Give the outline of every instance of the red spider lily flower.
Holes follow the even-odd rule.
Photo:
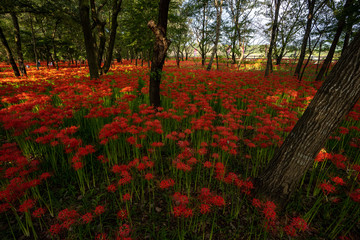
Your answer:
[[[117,216],[119,219],[123,220],[127,218],[128,217],[128,213],[126,209],[120,209],[122,210],[118,211]]]
[[[345,185],[345,183],[343,179],[339,177],[334,177],[330,179],[337,185],[341,185],[341,186]]]
[[[176,205],[182,204],[180,205],[185,205],[189,203],[189,200],[187,196],[185,195],[180,194],[182,193],[176,192],[175,192],[173,196],[173,199],[176,203]]]
[[[153,174],[151,173],[147,173],[146,175],[145,173],[145,178],[146,180],[150,180],[154,178]]]
[[[74,219],[69,219],[65,220],[61,225],[61,228],[70,229],[70,227],[76,223],[76,220]]]
[[[292,220],[291,225],[295,228],[300,231],[304,231],[308,228],[308,224],[307,223],[303,218],[299,217],[294,217]]]
[[[105,157],[106,156],[101,155],[100,154],[97,158],[101,163],[106,163],[110,161]]]
[[[127,201],[131,199],[131,195],[128,193],[124,194],[122,197],[123,201]]]
[[[205,204],[201,204],[200,207],[200,213],[202,214],[206,214],[210,212],[211,211],[210,206],[211,205]]]
[[[128,170],[128,166],[126,165],[113,165],[111,171],[114,173],[120,173],[124,171],[127,171]]]
[[[2,203],[4,204],[0,204],[0,214],[4,212],[5,212],[11,208],[10,204],[6,203]]]
[[[51,174],[47,172],[43,173],[42,173],[39,178],[41,179],[39,180],[45,180],[50,177],[51,177]]]
[[[91,222],[93,218],[93,217],[92,213],[88,212],[90,213],[87,213],[82,216],[81,217],[83,223],[87,224]]]
[[[288,225],[283,228],[285,229],[283,229],[286,234],[287,235],[291,237],[294,237],[298,236],[296,232],[296,228],[295,230],[294,226],[290,225]]]
[[[351,195],[349,195],[352,200],[356,202],[360,203],[360,188],[357,189],[351,193],[349,194]]]
[[[172,179],[166,179],[161,181],[159,186],[160,186],[161,189],[166,189],[175,185],[175,181]]]
[[[73,210],[65,209],[61,211],[58,214],[57,218],[61,221],[65,221],[69,219],[73,219],[78,218],[79,215],[76,210]]]
[[[24,201],[19,207],[18,211],[21,212],[26,212],[34,206],[36,202],[37,201],[32,199],[28,199]]]
[[[127,224],[123,224],[123,225],[119,227],[118,235],[123,238],[129,236],[129,235],[131,231],[130,226]]]
[[[61,225],[59,224],[53,224],[55,225],[51,225],[49,230],[52,237],[53,236],[58,235],[62,229]]]
[[[100,233],[95,236],[95,240],[108,240],[107,235],[106,233]]]
[[[112,193],[116,191],[117,189],[116,185],[112,184],[108,186],[107,189],[108,192],[112,192]]]
[[[104,213],[105,211],[105,210],[104,206],[100,205],[96,207],[94,211],[95,215],[100,215]]]
[[[222,196],[217,195],[213,197],[212,197],[211,201],[213,205],[220,207],[225,205],[225,201]]]
[[[205,168],[211,168],[212,167],[212,163],[209,161],[205,161],[207,162],[203,162],[205,163],[203,164]]]
[[[83,168],[83,163],[81,162],[75,162],[74,164],[73,162],[73,167],[75,170],[76,171],[77,171]]]
[[[94,146],[90,145],[86,145],[85,147],[80,147],[78,150],[77,155],[81,157],[84,156],[91,154],[95,152]]]
[[[186,208],[184,212],[183,211],[183,216],[186,218],[193,216],[193,210],[189,208]]]
[[[41,217],[45,214],[46,210],[45,208],[41,208],[41,207],[37,209],[32,212],[32,216],[36,218],[40,218]]]
[[[253,198],[252,203],[253,206],[257,208],[261,208],[262,206],[262,204],[260,200],[255,198]]]
[[[276,214],[275,210],[276,206],[272,201],[267,201],[264,205],[263,212],[265,216],[266,219],[272,222],[273,221],[276,219]]]
[[[331,193],[334,193],[335,191],[335,186],[332,185],[326,182],[323,183],[322,184],[321,182],[320,187],[325,195],[327,195]]]

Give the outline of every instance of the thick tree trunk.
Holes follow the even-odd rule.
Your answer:
[[[90,77],[91,79],[95,79],[99,78],[99,72],[97,59],[96,46],[95,41],[92,34],[91,29],[89,14],[90,9],[88,0],[79,0],[79,6],[80,20],[84,37],[85,46],[90,73]]]
[[[217,13],[216,24],[216,34],[215,41],[212,53],[207,67],[207,71],[210,71],[211,69],[215,54],[217,53],[217,48],[220,34],[221,18],[222,12],[222,8],[223,0],[215,0],[215,4],[214,4],[216,8]]]
[[[271,199],[282,206],[287,202],[291,193],[295,191],[301,179],[307,170],[311,167],[316,156],[324,145],[326,141],[331,134],[339,125],[342,119],[345,117],[360,98],[360,34],[359,32],[344,54],[339,60],[326,80],[318,91],[306,110],[273,158],[267,168],[255,181],[255,185],[258,194]]]
[[[273,24],[272,29],[271,39],[269,49],[267,56],[267,62],[265,72],[265,77],[267,77],[272,70],[272,50],[274,46],[275,42],[276,33],[277,29],[279,12],[280,4],[281,0],[275,0],[275,15]]]
[[[350,37],[352,33],[352,26],[353,28],[352,24],[348,24],[348,26],[346,26],[346,32],[345,36],[342,50],[341,55],[345,52],[345,50],[347,47],[349,43]]]
[[[155,36],[155,41],[153,49],[153,53],[151,65],[150,80],[149,92],[150,100],[150,105],[156,109],[161,106],[160,97],[160,85],[162,70],[164,63],[167,51],[171,42],[166,37],[168,14],[170,0],[160,0],[159,9],[158,24],[156,25],[154,21],[150,20],[147,25],[151,29]]]
[[[315,80],[317,81],[321,81],[325,73],[328,69],[329,68],[333,58],[337,44],[340,38],[342,32],[345,26],[346,21],[346,17],[344,16],[339,19],[336,32],[331,46],[329,50],[328,54]],[[351,0],[347,0],[344,6],[344,9],[347,9],[351,3],[353,1]]]
[[[119,13],[121,9],[122,0],[113,0],[113,11],[111,19],[111,30],[109,43],[107,51],[106,57],[103,68],[103,72],[106,73],[107,73],[110,67],[111,62],[115,43],[117,29],[118,25],[117,18]]]
[[[15,61],[11,50],[9,46],[5,36],[3,32],[1,26],[0,28],[0,38],[3,45],[5,49],[7,55],[8,61],[9,61],[11,65],[13,70],[16,77],[20,76],[20,73]]]
[[[26,68],[25,68],[23,56],[21,45],[21,41],[19,25],[17,16],[16,15],[13,11],[9,14],[11,15],[14,28],[15,44],[15,48],[17,53],[18,59],[19,67],[21,74],[27,76]]]
[[[308,2],[309,6],[308,7],[308,11],[307,22],[305,31],[302,42],[299,59],[294,73],[294,76],[299,76],[301,71],[302,65],[305,58],[306,51],[308,39],[310,35],[312,26],[312,22],[314,13],[315,4],[316,0],[311,0],[309,1]]]

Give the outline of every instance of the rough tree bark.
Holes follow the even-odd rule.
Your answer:
[[[323,77],[328,68],[329,68],[333,58],[333,56],[335,52],[336,47],[346,23],[346,16],[340,16],[340,18],[337,25],[337,29],[332,43],[327,56],[321,67],[319,72],[315,80],[318,81],[322,80]],[[342,12],[346,12],[345,9],[347,9],[351,4],[353,0],[346,0],[344,7],[344,11]]]
[[[214,4],[216,8],[217,15],[216,22],[216,34],[215,41],[212,53],[207,67],[207,71],[210,71],[211,69],[215,54],[217,53],[217,47],[219,39],[220,34],[221,18],[222,12],[222,8],[223,0],[217,1],[219,0],[214,0]]]
[[[267,62],[265,72],[265,77],[267,77],[272,70],[272,50],[274,46],[275,42],[276,33],[277,29],[279,12],[280,4],[281,0],[275,0],[275,14],[274,21],[272,27],[272,31],[270,44],[269,49],[267,56]]]
[[[97,59],[96,46],[95,41],[92,34],[91,29],[89,14],[90,9],[89,2],[86,0],[79,0],[79,7],[80,21],[84,37],[85,46],[90,73],[90,77],[91,79],[95,79],[99,78],[99,72]]]
[[[21,45],[20,29],[19,26],[18,19],[15,13],[13,12],[10,13],[11,16],[14,28],[15,43],[15,47],[18,59],[19,67],[21,74],[27,76],[26,68],[25,68],[23,56]]]
[[[1,27],[0,28],[0,38],[3,45],[5,49],[7,56],[8,59],[11,65],[13,70],[16,77],[20,76],[20,73],[15,61],[11,50],[4,34]]]
[[[118,24],[117,18],[119,13],[121,9],[122,0],[114,0],[113,3],[113,10],[111,18],[111,29],[109,42],[105,61],[103,67],[103,72],[106,73],[109,71],[113,54],[113,51],[115,43],[116,35]]]
[[[360,32],[357,35],[331,72],[309,105],[306,110],[275,155],[266,169],[255,181],[255,185],[258,194],[271,199],[282,207],[287,202],[291,193],[294,192],[305,172],[311,167],[316,156],[324,145],[329,136],[339,125],[342,119],[345,117],[360,98]]]
[[[164,63],[165,57],[171,41],[166,38],[167,25],[168,15],[170,0],[160,0],[159,6],[158,25],[152,20],[149,21],[147,25],[151,29],[155,36],[155,41],[153,49],[153,53],[151,65],[150,80],[149,92],[150,100],[150,105],[157,109],[161,105],[160,98],[160,85],[162,70]]]

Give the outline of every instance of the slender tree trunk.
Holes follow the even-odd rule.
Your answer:
[[[19,77],[20,75],[20,73],[15,61],[11,50],[9,46],[5,36],[3,32],[1,26],[0,28],[0,38],[3,45],[5,49],[7,56],[9,62],[12,67],[13,70],[16,77]]]
[[[312,22],[314,13],[315,4],[316,0],[311,0],[309,1],[308,2],[308,11],[307,22],[305,31],[302,42],[299,59],[294,73],[294,76],[299,76],[301,71],[302,65],[305,58],[306,51],[308,39],[310,35],[312,26]]]
[[[221,21],[222,9],[223,0],[213,0],[215,1],[214,6],[215,4],[217,14],[216,23],[216,34],[215,41],[212,53],[207,67],[207,71],[210,71],[211,69],[215,54],[216,54],[217,50],[218,43],[220,34]]]
[[[111,19],[111,30],[109,43],[106,56],[105,62],[103,68],[103,72],[106,73],[107,73],[110,67],[111,60],[112,60],[113,51],[115,43],[116,35],[118,24],[117,18],[119,13],[121,9],[122,0],[113,0],[113,11]]]
[[[14,28],[15,44],[15,46],[18,58],[19,66],[19,67],[21,74],[27,76],[26,68],[25,68],[23,56],[21,45],[21,41],[19,25],[17,16],[16,15],[13,11],[9,14],[11,15]]]
[[[160,0],[159,7],[158,24],[156,25],[154,21],[150,20],[147,25],[151,29],[155,36],[155,40],[152,59],[150,77],[150,84],[149,88],[150,104],[152,106],[156,109],[161,106],[160,97],[160,85],[162,70],[164,63],[167,51],[171,42],[166,37],[167,26],[169,5],[171,0]]]
[[[319,69],[321,55],[322,45],[322,43],[324,42],[320,41],[319,49],[318,60],[316,68],[316,73],[318,73],[318,67]]]
[[[37,63],[38,63],[38,58],[37,54],[36,41],[35,33],[33,25],[33,20],[31,15],[29,15],[30,25],[31,26],[32,40],[34,55],[34,60],[38,71],[39,69],[39,67]]]
[[[339,125],[344,117],[345,117],[360,98],[360,32],[357,35],[331,72],[329,76],[318,91],[306,110],[273,158],[266,169],[255,181],[255,189],[257,189],[257,193],[271,199],[282,206],[288,201],[290,194],[296,190],[301,179],[305,173],[312,165],[316,156],[324,145],[326,141],[331,134]]]
[[[90,77],[91,79],[95,79],[99,78],[99,72],[97,59],[96,46],[95,41],[92,34],[91,29],[89,14],[90,9],[88,0],[79,0],[79,6],[80,20],[84,37],[85,46],[90,73]]]
[[[275,42],[276,33],[277,29],[279,12],[280,4],[281,0],[275,0],[275,15],[273,24],[272,29],[271,39],[269,49],[267,56],[267,62],[265,72],[265,77],[267,77],[272,70],[272,50],[274,46]]]
[[[346,32],[345,36],[342,50],[341,55],[345,52],[345,50],[347,47],[349,43],[350,37],[352,33],[352,28],[353,26],[349,24],[350,25],[346,26]]]
[[[56,21],[54,29],[52,36],[52,40],[53,46],[54,58],[53,56],[54,61],[53,63],[57,70],[59,70],[58,60],[57,55],[57,51],[55,41],[56,33],[58,22],[59,21]]]
[[[329,68],[332,61],[335,50],[338,42],[340,38],[342,32],[345,26],[346,21],[346,17],[344,16],[339,19],[336,32],[331,46],[329,50],[328,54],[315,80],[318,81],[322,80],[323,77],[328,68]],[[347,0],[344,6],[344,9],[349,8],[347,7],[351,4],[352,0]]]

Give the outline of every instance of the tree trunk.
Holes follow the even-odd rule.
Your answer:
[[[39,70],[38,61],[37,50],[36,45],[36,41],[35,32],[33,26],[33,22],[32,17],[33,16],[29,15],[30,25],[31,26],[32,40],[34,55],[34,59],[37,69],[38,70]]]
[[[352,26],[353,28],[352,24],[348,24],[348,26],[346,26],[346,32],[344,40],[343,47],[341,52],[341,56],[345,51],[345,50],[347,47],[349,43],[350,37],[352,33]]]
[[[216,23],[216,34],[215,41],[212,53],[207,67],[207,71],[210,71],[211,69],[215,54],[216,54],[217,50],[218,40],[219,42],[220,30],[221,22],[222,8],[223,0],[213,0],[215,1],[214,6],[215,4],[217,14]]]
[[[342,119],[345,117],[360,98],[360,34],[359,32],[344,54],[339,60],[326,80],[318,91],[306,110],[273,158],[266,169],[255,181],[255,186],[257,193],[271,199],[282,206],[288,201],[290,194],[296,190],[299,182],[305,173],[312,165],[316,156],[324,145],[326,141],[331,134],[339,125]]]
[[[273,24],[272,29],[271,39],[269,48],[267,56],[267,62],[265,72],[265,77],[267,77],[272,70],[272,50],[274,46],[278,22],[278,18],[280,5],[281,0],[275,0],[275,15]]]
[[[342,32],[345,26],[346,20],[346,16],[341,16],[338,22],[337,28],[332,44],[330,48],[327,56],[315,80],[316,81],[321,81],[325,73],[330,66],[336,47]],[[343,9],[344,13],[346,10],[352,2],[352,0],[346,0],[346,2],[344,6],[344,11]]]
[[[53,63],[57,70],[59,70],[59,68],[57,54],[56,46],[55,41],[56,33],[58,22],[59,21],[56,21],[54,29],[52,36],[53,49],[54,55],[53,59],[54,61]]]
[[[160,97],[160,85],[162,70],[164,63],[167,51],[171,42],[166,37],[167,26],[169,5],[171,0],[160,0],[159,7],[158,24],[156,25],[154,21],[150,20],[147,25],[151,29],[155,36],[155,41],[153,49],[153,53],[151,65],[150,80],[149,92],[150,100],[150,105],[156,109],[161,106]]]
[[[95,41],[92,34],[91,29],[89,14],[90,9],[88,0],[79,0],[79,6],[80,20],[83,33],[84,37],[85,46],[87,57],[89,67],[90,77],[91,79],[95,79],[99,78],[99,72],[97,59],[96,46]]]
[[[111,30],[109,43],[106,56],[105,62],[103,68],[103,72],[106,73],[107,73],[110,67],[110,64],[112,59],[113,51],[115,43],[117,29],[118,25],[117,18],[119,13],[121,9],[122,0],[114,0],[113,5],[113,11],[111,21]]]
[[[14,72],[15,76],[18,77],[20,76],[20,73],[15,61],[11,50],[6,39],[4,34],[3,33],[1,26],[0,28],[0,38],[3,45],[5,49],[7,56],[8,60],[10,63]]]
[[[17,53],[19,65],[19,67],[21,74],[27,76],[26,68],[25,68],[23,56],[21,45],[21,41],[19,25],[17,16],[16,15],[14,12],[10,12],[11,15],[14,28],[15,44],[15,48]]]
[[[299,76],[301,71],[302,65],[305,58],[306,51],[308,39],[310,35],[311,32],[314,9],[316,0],[310,0],[312,1],[308,1],[309,6],[308,7],[308,11],[307,22],[305,31],[304,36],[302,42],[300,54],[299,58],[294,74],[294,76]]]

